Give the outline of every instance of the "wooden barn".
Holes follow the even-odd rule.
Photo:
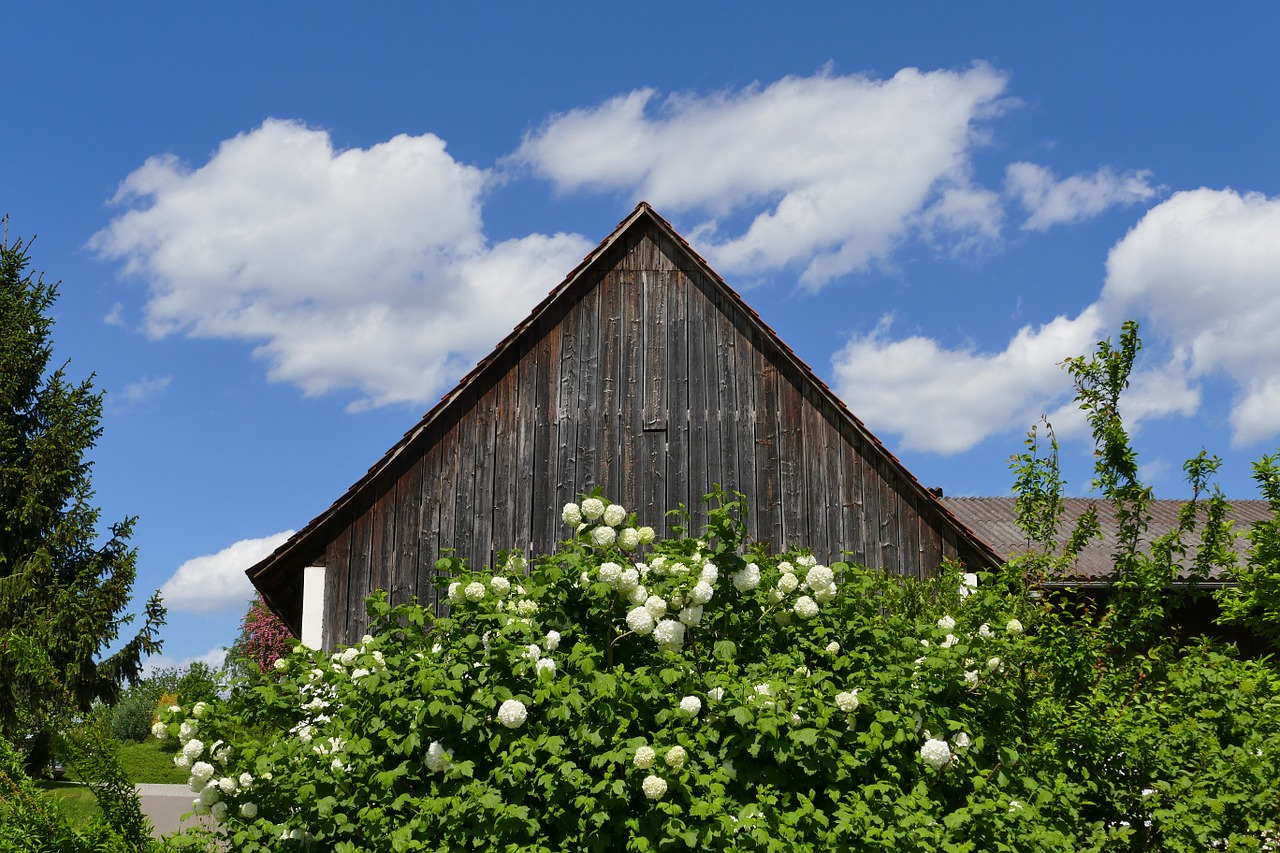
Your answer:
[[[682,504],[691,509],[694,531],[706,520],[701,497],[717,484],[748,496],[750,535],[777,548],[805,544],[824,562],[845,558],[909,575],[931,574],[949,557],[975,568],[996,565],[1000,558],[923,487],[660,216],[642,202],[536,309],[330,508],[247,573],[254,585],[303,642],[328,649],[358,639],[367,627],[363,601],[372,590],[387,589],[393,600],[441,604],[431,580],[440,549],[451,548],[473,566],[486,565],[503,549],[548,554],[565,535],[559,509],[595,486],[661,531],[666,511]]]

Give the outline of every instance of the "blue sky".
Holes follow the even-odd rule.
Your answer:
[[[1244,2],[1226,16],[1194,3],[973,4],[760,3],[269,4],[31,4],[6,10],[0,204],[13,236],[34,237],[33,266],[63,283],[56,311],[56,354],[108,393],[93,479],[105,521],[137,514],[138,598],[164,587],[170,611],[163,664],[213,657],[232,640],[249,596],[242,570],[335,499],[643,198],[654,205],[925,483],[955,494],[1007,494],[1008,460],[1037,416],[1049,413],[1062,439],[1073,493],[1087,492],[1089,454],[1060,363],[1137,318],[1146,344],[1127,407],[1147,475],[1161,496],[1182,497],[1181,462],[1204,447],[1224,458],[1223,486],[1230,497],[1254,497],[1248,464],[1280,443],[1280,227],[1278,6]]]

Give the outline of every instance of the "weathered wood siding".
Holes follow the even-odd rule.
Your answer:
[[[750,534],[776,548],[807,545],[825,562],[847,557],[866,565],[914,575],[934,572],[943,558],[961,556],[955,530],[847,416],[703,270],[701,265],[657,227],[627,233],[559,305],[492,361],[468,390],[434,420],[358,500],[349,504],[323,555],[328,570],[326,645],[353,642],[366,628],[363,599],[375,589],[387,589],[396,602],[414,596],[439,608],[441,595],[431,582],[442,548],[451,548],[473,566],[489,565],[503,549],[545,554],[565,535],[559,509],[595,486],[660,530],[667,510],[683,503],[691,512],[695,531],[706,520],[702,498],[716,484],[748,495]]]

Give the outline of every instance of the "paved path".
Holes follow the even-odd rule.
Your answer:
[[[194,815],[187,817],[186,821],[181,820],[186,813],[191,812],[195,796],[186,784],[161,784],[145,783],[136,785],[143,812],[150,820],[153,826],[153,836],[157,838],[170,834],[185,827],[191,827],[202,821],[207,826],[212,826],[208,818],[200,818]]]

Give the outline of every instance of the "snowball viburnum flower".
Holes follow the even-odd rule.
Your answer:
[[[582,517],[590,522],[601,517],[605,511],[605,504],[600,500],[596,498],[589,498],[581,502],[580,510]]]
[[[527,709],[523,702],[516,699],[508,699],[503,702],[498,711],[498,719],[501,724],[508,728],[514,729],[520,727],[525,721],[527,717]]]
[[[656,752],[651,746],[643,745],[637,748],[633,761],[634,765],[639,769],[646,769],[652,766],[652,764],[656,757]]]
[[[697,717],[700,712],[702,703],[700,699],[696,696],[689,695],[682,698],[680,705],[681,709],[692,717]]]
[[[651,774],[644,779],[642,783],[642,791],[648,799],[654,800],[662,798],[665,794],[667,790],[667,783],[662,778]]]
[[[486,593],[486,589],[485,585],[477,581],[468,584],[463,591],[466,598],[472,601],[479,601],[483,599]]]
[[[1023,631],[1023,625],[1018,619],[1010,619],[1006,626],[1007,632],[1014,635],[1020,635]]]
[[[252,820],[258,815],[258,808],[256,804],[252,802],[246,802],[241,804],[239,811],[241,816],[246,819]]]
[[[858,689],[850,691],[846,691],[838,693],[835,698],[835,703],[838,709],[844,713],[852,713],[856,711],[859,706]]]
[[[659,596],[654,595],[647,597],[643,605],[650,615],[656,619],[664,616],[667,610],[667,602]]]
[[[668,750],[664,758],[667,765],[672,768],[678,770],[683,767],[687,759],[687,751],[681,746],[675,745]]]
[[[786,573],[781,575],[775,589],[785,594],[788,594],[796,590],[799,586],[799,582],[795,575],[791,573]]]
[[[921,757],[927,764],[937,770],[941,770],[951,761],[952,755],[950,747],[945,740],[941,739],[930,738],[925,741],[920,750]]]
[[[611,527],[616,527],[622,523],[626,517],[626,511],[622,506],[615,504],[609,504],[605,509],[602,515],[602,519],[605,524]]]
[[[684,641],[685,628],[684,624],[676,620],[664,619],[659,621],[653,631],[654,638],[661,650],[668,651],[678,651],[682,648]]]
[[[689,593],[689,604],[692,606],[700,606],[709,602],[714,595],[714,589],[712,585],[706,581],[700,580]]]
[[[989,624],[987,623],[983,623],[979,626],[978,635],[984,639],[990,639],[994,637],[994,633]]]
[[[815,565],[809,569],[805,579],[805,584],[810,591],[817,592],[825,590],[834,583],[834,574],[830,568],[824,565]]]
[[[566,525],[576,526],[582,523],[583,519],[582,511],[578,504],[571,502],[563,506],[562,515],[562,519]]]
[[[640,545],[649,545],[655,540],[656,534],[654,528],[647,526],[641,526],[637,531]]]
[[[448,753],[438,741],[433,741],[430,745],[424,758],[424,763],[429,770],[433,772],[443,772],[448,769],[451,762],[451,757]]]
[[[735,588],[740,591],[744,592],[756,589],[759,585],[761,579],[759,566],[754,563],[748,563],[743,569],[735,573],[732,578]]]
[[[547,633],[545,640],[545,646],[548,651],[553,651],[557,649],[561,638],[561,636],[559,632],[552,630]]]
[[[633,528],[626,528],[619,533],[617,541],[620,549],[626,551],[633,551],[641,545],[638,531]]]
[[[941,630],[949,632],[955,628],[955,619],[948,615],[945,615],[937,620],[937,625]]]
[[[187,741],[182,750],[183,755],[190,761],[194,761],[200,755],[204,748],[203,742],[197,739],[192,739]]]
[[[800,596],[793,606],[793,610],[801,619],[809,619],[818,614],[819,608],[816,602],[808,596]]]
[[[152,725],[151,731],[154,737],[162,740],[166,738],[168,733],[167,726],[162,722],[158,721]]]
[[[500,576],[493,576],[490,581],[490,587],[498,597],[505,597],[511,589],[511,583],[507,578]]]
[[[838,642],[832,640],[826,647],[826,651],[831,654],[838,654],[840,650],[840,646]]]
[[[600,526],[593,529],[590,534],[593,544],[599,547],[603,548],[611,546],[616,540],[616,532],[613,528],[605,526]]]
[[[634,608],[628,612],[626,619],[629,630],[640,635],[646,635],[650,633],[654,630],[654,619],[648,610],[642,605]]]

